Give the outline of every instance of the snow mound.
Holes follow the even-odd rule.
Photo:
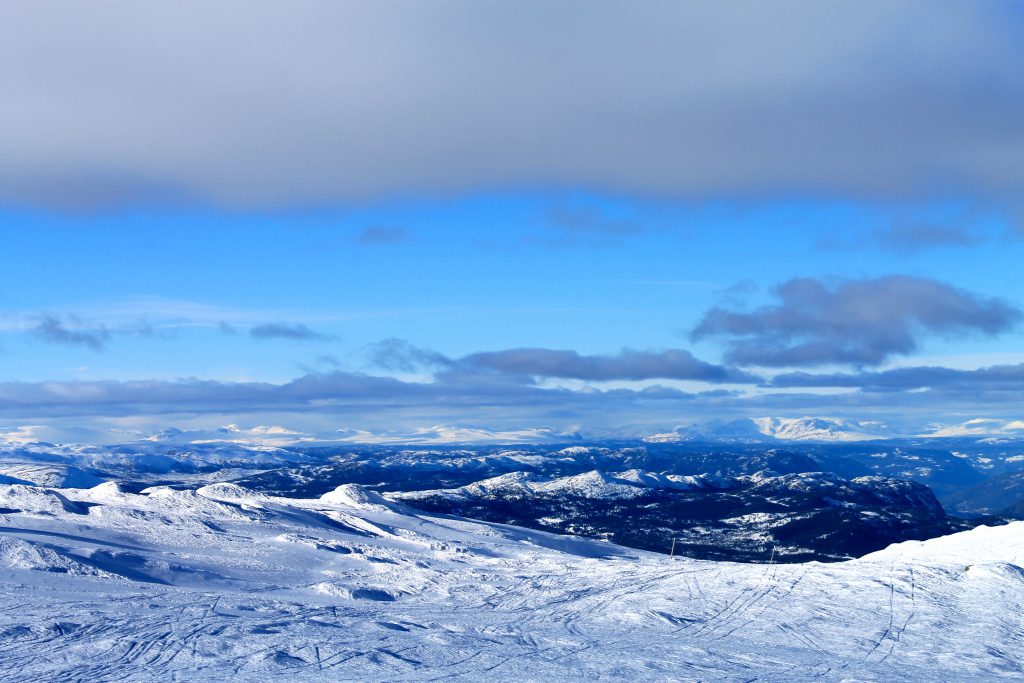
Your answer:
[[[1019,568],[1024,567],[1024,520],[1001,526],[979,526],[967,531],[922,541],[908,541],[891,545],[884,549],[864,556],[852,562],[872,562],[882,560],[888,561],[896,559],[932,565],[953,565],[971,566],[987,563],[1013,564]]]
[[[270,497],[247,488],[235,484],[223,482],[220,482],[200,487],[195,491],[198,495],[209,499],[223,501],[244,502],[265,501],[270,499]]]
[[[0,537],[0,566],[9,569],[16,569],[68,574],[83,576],[98,576],[106,578],[116,578],[113,574],[84,564],[44,546],[21,539]]]
[[[16,484],[14,485],[0,485],[0,507],[7,508],[30,514],[41,515],[61,515],[66,513],[85,514],[88,509],[88,505],[70,500],[64,495],[56,491],[37,487]]]
[[[351,508],[370,510],[389,510],[392,506],[391,502],[381,496],[358,485],[352,484],[344,484],[320,496],[319,501],[328,504]]]
[[[160,508],[178,514],[189,514],[214,518],[241,520],[251,519],[237,506],[213,500],[201,494],[195,490],[179,490],[164,486],[146,488],[140,493],[147,497]]]

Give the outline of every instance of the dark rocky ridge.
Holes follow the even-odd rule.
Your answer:
[[[634,472],[621,475],[596,473],[558,480],[508,476],[457,489],[394,494],[396,498],[423,510],[457,515],[549,531],[601,538],[623,545],[660,552],[670,552],[674,540],[676,553],[702,559],[760,562],[833,561],[857,557],[903,540],[921,540],[970,528],[974,523],[948,516],[928,487],[911,482],[874,477],[849,480],[823,473],[780,474],[767,472],[736,478],[703,477],[689,485],[658,484],[657,477]]]

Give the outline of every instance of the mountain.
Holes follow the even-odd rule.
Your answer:
[[[698,561],[652,554],[607,543],[417,511],[351,485],[311,499],[280,498],[226,483],[201,486],[155,486],[134,494],[112,481],[90,489],[62,489],[0,484],[0,667],[4,680],[218,680],[277,681],[457,679],[494,681],[677,680],[1015,680],[1024,666],[1020,621],[1024,606],[1024,523],[987,527],[921,542],[901,543],[851,562],[759,565]],[[782,492],[812,485],[799,477],[767,485]]]
[[[875,421],[854,421],[828,417],[804,417],[798,418],[761,417],[722,421],[715,421],[689,427],[678,428],[672,432],[644,437],[643,441],[651,443],[662,443],[691,440],[790,441],[852,442],[891,438],[895,436],[886,424]]]
[[[104,482],[103,478],[74,466],[56,463],[52,464],[28,463],[5,464],[0,461],[0,474],[25,483],[41,486],[59,488],[90,488]]]
[[[739,561],[833,561],[858,556],[910,538],[925,539],[969,528],[974,524],[948,517],[932,492],[921,484],[879,477],[861,477],[849,480],[825,473],[776,474],[769,471],[731,478],[718,475],[685,476],[657,474],[636,470],[614,473],[596,471],[555,479],[517,471],[453,489],[389,493],[388,497],[427,511],[457,515],[554,532],[598,538],[641,549],[662,552],[676,551],[697,558]]]
[[[196,441],[181,438],[180,430],[170,430],[150,438],[114,445],[52,444],[42,442],[0,445],[0,467],[39,467],[45,465],[60,469],[74,468],[103,480],[113,478],[130,478],[169,474],[216,472],[231,468],[248,469],[264,469],[313,462],[322,462],[324,457],[301,448],[260,445],[223,440]],[[56,485],[60,482],[39,482]]]
[[[786,474],[805,472],[830,472],[845,478],[879,476],[916,481],[930,487],[948,509],[958,514],[977,516],[978,512],[962,512],[958,495],[966,489],[1001,475],[1024,471],[1024,442],[1004,436],[926,437],[862,441],[781,441],[777,439],[699,439],[659,443],[632,441],[544,444],[405,445],[309,444],[278,446],[210,440],[196,443],[195,434],[169,430],[158,437],[106,446],[33,442],[0,445],[0,476],[10,483],[32,483],[50,486],[87,486],[114,478],[137,490],[151,484],[184,479],[197,483],[230,479],[264,492],[299,497],[317,496],[337,486],[353,482],[379,490],[405,491],[455,488],[504,474],[521,471],[555,479],[593,471],[622,472],[633,469],[664,475],[695,476],[708,473],[729,476],[746,475],[765,470]],[[2,473],[12,467],[27,477]],[[228,426],[221,429],[225,436],[238,435]]]

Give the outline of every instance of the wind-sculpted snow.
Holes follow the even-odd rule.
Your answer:
[[[604,543],[419,512],[353,485],[315,499],[288,499],[255,493],[233,484],[213,484],[193,490],[156,487],[134,494],[108,482],[91,489],[50,490],[16,485],[0,486],[0,678],[5,681],[442,680],[531,681],[572,680],[862,680],[953,681],[1019,679],[1024,672],[1024,522],[893,546],[858,560],[833,564],[748,565],[669,558]]]

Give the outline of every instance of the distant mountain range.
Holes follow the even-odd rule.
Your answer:
[[[275,450],[357,446],[435,446],[440,447],[505,445],[550,446],[615,442],[676,443],[696,441],[738,443],[806,442],[843,443],[906,439],[990,439],[994,442],[1024,440],[1024,419],[977,417],[955,424],[935,424],[894,427],[880,420],[829,416],[763,416],[722,419],[678,426],[668,431],[649,431],[636,427],[619,430],[575,431],[542,426],[525,426],[503,429],[473,425],[437,425],[381,431],[343,428],[327,433],[312,434],[277,425],[239,426],[232,424],[217,427],[184,429],[169,427],[151,433],[117,434],[134,437],[103,445],[97,443],[63,446],[38,439],[40,427],[25,427],[0,433],[0,449],[22,448],[38,450],[72,448],[80,451],[91,448],[155,450],[206,448]]]
[[[808,417],[794,418],[772,417],[759,417],[722,421],[714,421],[699,425],[678,428],[671,432],[646,436],[643,441],[653,443],[662,443],[692,440],[756,440],[851,442],[890,438],[896,436],[886,423],[874,421],[863,422],[827,417]]]
[[[883,422],[875,420],[855,420],[832,417],[805,417],[796,418],[776,417],[758,417],[715,421],[677,428],[671,432],[648,435],[641,439],[648,443],[671,443],[687,441],[773,441],[856,442],[903,438],[1016,437],[1024,439],[1024,421],[977,418],[955,425],[933,425],[918,432],[900,432]]]

